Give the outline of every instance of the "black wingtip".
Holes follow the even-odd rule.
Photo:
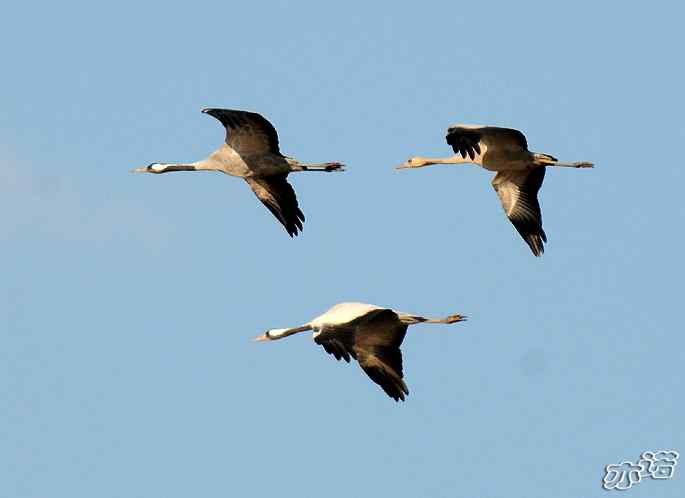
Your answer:
[[[541,257],[544,253],[544,246],[543,241],[546,242],[546,237],[543,231],[540,235],[529,235],[524,239],[529,246],[533,254],[537,257]]]
[[[383,384],[379,384],[388,396],[392,398],[397,402],[401,401],[404,402],[406,398],[409,394],[409,390],[405,383],[401,380],[397,382],[384,385]]]
[[[302,223],[298,220],[296,220],[296,222],[291,223],[287,225],[282,223],[285,229],[290,236],[292,238],[300,235],[303,231],[303,227]]]
[[[285,229],[290,237],[293,238],[298,236],[302,233],[303,229],[302,227],[299,227],[299,230],[297,226],[293,226],[291,227],[285,227]]]

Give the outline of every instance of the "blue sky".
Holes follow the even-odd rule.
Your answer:
[[[410,4],[245,2],[143,3],[123,1],[113,5],[16,3],[4,9],[0,42],[4,46],[0,138],[0,495],[16,498],[260,496],[600,497],[604,465],[635,459],[645,450],[674,449],[685,453],[682,310],[683,255],[683,126],[682,7],[670,1],[619,5],[594,2],[415,2]],[[128,169],[155,161],[189,161],[206,157],[224,138],[218,122],[198,112],[209,105],[262,112],[278,129],[283,152],[305,161],[345,161],[345,174],[291,176],[307,221],[302,236],[292,241],[241,181],[215,174],[130,175]],[[595,170],[548,170],[540,197],[549,244],[543,258],[535,259],[503,214],[486,172],[474,166],[447,166],[397,172],[391,169],[411,155],[449,155],[443,132],[451,122],[498,124],[524,130],[531,148],[567,160],[594,160]],[[404,343],[405,378],[412,393],[404,405],[392,402],[356,366],[337,363],[304,335],[269,344],[249,342],[265,329],[301,324],[339,301],[364,301],[423,314],[466,313],[471,321],[452,327],[412,327]],[[685,491],[683,468],[671,480],[643,482],[627,493],[635,497],[681,497]]]

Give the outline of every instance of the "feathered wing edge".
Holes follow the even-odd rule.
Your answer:
[[[219,120],[226,130],[225,142],[240,153],[242,151],[246,153],[264,153],[268,151],[278,156],[282,156],[279,149],[279,143],[277,131],[271,123],[260,114],[252,112],[230,109],[206,108],[201,111]],[[246,146],[246,151],[242,149]]]
[[[332,355],[338,360],[344,359],[347,363],[352,358],[358,361],[360,366],[370,379],[381,387],[385,393],[396,401],[405,400],[405,395],[409,394],[408,388],[403,379],[403,372],[402,355],[400,347],[406,333],[407,325],[399,321],[398,315],[392,310],[388,309],[376,310],[345,326],[322,331],[319,335],[315,336],[314,341],[323,347],[326,352]]]
[[[506,215],[524,240],[529,246],[535,256],[541,256],[544,252],[544,242],[548,241],[542,226],[542,218],[540,206],[537,197],[545,176],[545,166],[539,166],[530,171],[510,171],[500,172],[492,179],[492,184],[498,195]]]
[[[492,126],[464,125],[455,125],[449,127],[445,138],[447,142],[453,149],[456,154],[460,154],[465,159],[475,160],[476,156],[481,154],[481,144],[488,146],[494,143],[502,147],[527,150],[527,141],[524,134],[518,130]]]
[[[279,221],[285,228],[288,233],[291,237],[298,235],[302,230],[305,217],[299,207],[296,195],[292,187],[287,181],[287,174],[282,174],[265,177],[259,177],[245,178],[245,180],[260,200]]]

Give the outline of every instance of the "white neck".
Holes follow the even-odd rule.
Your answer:
[[[298,327],[290,328],[272,329],[268,330],[265,335],[271,340],[277,340],[304,331],[311,330],[312,326],[308,325]]]
[[[150,166],[150,167],[154,172],[161,173],[176,171],[189,171],[206,170],[210,170],[214,169],[209,166],[206,161],[197,161],[190,163],[156,163]]]

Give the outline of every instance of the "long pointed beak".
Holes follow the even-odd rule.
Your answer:
[[[268,341],[270,340],[266,334],[261,334],[263,335],[258,336],[253,339],[253,342],[259,342]]]
[[[141,167],[135,168],[130,170],[131,173],[145,173],[149,171],[147,166],[143,166]]]
[[[418,167],[414,164],[412,164],[412,160],[410,159],[408,159],[398,166],[395,166],[395,169],[404,169],[415,168]]]

